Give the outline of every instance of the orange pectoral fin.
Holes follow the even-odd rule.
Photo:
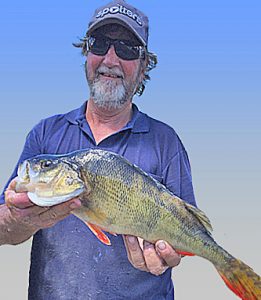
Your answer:
[[[177,250],[175,248],[175,251],[179,254],[183,256],[195,256],[195,254],[188,252]]]
[[[111,245],[110,239],[107,236],[104,232],[102,232],[101,228],[96,225],[86,222],[86,224],[89,228],[100,241],[106,245]]]

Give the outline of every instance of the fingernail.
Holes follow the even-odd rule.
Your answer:
[[[163,250],[167,249],[166,248],[166,244],[162,241],[161,241],[157,244],[157,248],[162,251]]]
[[[77,208],[81,206],[81,204],[80,200],[76,200],[70,204],[70,208],[73,209]]]
[[[135,237],[131,236],[128,236],[127,238],[129,243],[132,244],[136,243],[135,242]]]
[[[144,241],[144,249],[154,248],[154,245],[153,244],[148,242],[149,241]]]

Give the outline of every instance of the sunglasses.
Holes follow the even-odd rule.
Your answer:
[[[87,38],[87,50],[96,55],[103,56],[107,53],[111,46],[112,45],[113,45],[117,56],[122,59],[125,60],[133,60],[141,58],[145,59],[145,50],[143,46],[135,44],[130,41],[123,40],[117,39],[110,39],[109,37],[103,36],[92,36]]]

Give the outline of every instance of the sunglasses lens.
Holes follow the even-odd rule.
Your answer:
[[[100,55],[101,56],[106,54],[110,46],[110,44],[105,38],[101,37],[92,37],[89,42],[90,51],[94,54],[96,55]]]
[[[125,60],[134,60],[139,58],[140,57],[140,53],[139,48],[138,46],[133,46],[125,44],[123,41],[117,41],[114,46],[115,46],[115,51],[118,57]]]
[[[89,38],[89,48],[92,54],[99,55],[101,56],[106,55],[111,45],[114,45],[115,51],[118,57],[124,60],[134,60],[140,58],[140,46],[132,45],[127,43],[127,42],[120,40],[113,40],[103,36],[98,36],[94,37]]]

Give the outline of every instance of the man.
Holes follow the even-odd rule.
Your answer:
[[[53,116],[42,121],[33,128],[27,137],[24,148],[18,163],[29,157],[42,153],[65,153],[84,148],[101,148],[118,153],[145,170],[183,199],[195,205],[189,163],[185,149],[173,129],[161,122],[153,119],[140,112],[132,102],[135,93],[142,94],[145,81],[149,79],[148,71],[156,65],[156,56],[148,52],[148,19],[144,14],[124,1],[116,0],[96,10],[90,24],[85,38],[78,44],[86,58],[85,71],[90,90],[90,97],[81,107],[65,114]],[[105,246],[92,234],[84,223],[69,213],[74,209],[80,207],[80,200],[76,198],[64,203],[48,208],[39,207],[31,203],[26,194],[14,192],[17,165],[1,198],[0,215],[0,244],[19,244],[34,235],[31,256],[29,299],[37,300],[82,299],[156,299],[174,299],[174,290],[171,278],[171,268],[179,264],[181,258],[170,245],[163,241],[159,241],[154,245],[146,241],[141,244],[135,236],[110,237],[113,246]]]

